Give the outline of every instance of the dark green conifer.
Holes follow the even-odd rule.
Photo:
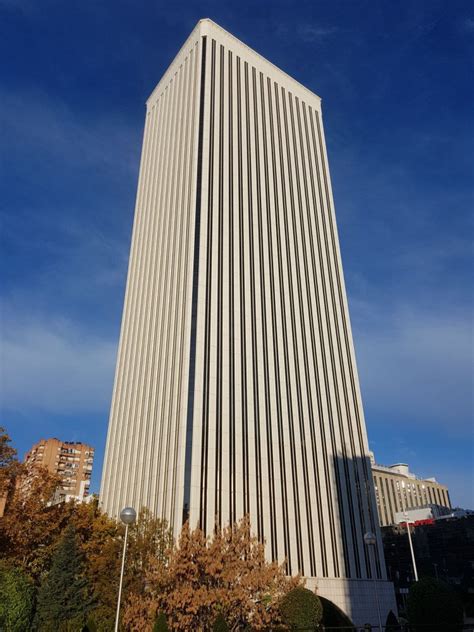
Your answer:
[[[37,600],[36,629],[40,632],[62,631],[73,632],[82,630],[86,622],[88,613],[93,605],[89,596],[88,584],[85,574],[83,559],[77,540],[74,525],[68,525],[52,557],[51,566],[40,587]]]

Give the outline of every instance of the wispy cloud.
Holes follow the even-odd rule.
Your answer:
[[[463,29],[466,31],[470,32],[474,32],[474,18],[468,17],[463,22]]]
[[[95,337],[75,324],[61,319],[39,322],[31,319],[15,321],[11,313],[4,317],[2,328],[2,341],[0,349],[0,362],[1,408],[6,411],[19,412],[23,414],[41,411],[65,415],[106,410],[110,400],[116,351],[116,341]]]
[[[339,26],[310,23],[303,23],[298,20],[296,23],[286,22],[274,22],[272,27],[275,35],[278,39],[292,41],[297,40],[301,42],[321,44],[325,43],[346,30]]]
[[[1,90],[0,95],[0,121],[5,135],[4,142],[14,141],[15,151],[32,151],[41,155],[42,159],[53,157],[64,161],[63,170],[69,165],[81,164],[88,167],[101,168],[132,174],[137,172],[138,159],[137,155],[139,132],[124,121],[104,111],[102,115],[87,117],[84,112],[75,109],[63,101],[55,99],[40,91],[9,91]]]
[[[474,335],[472,323],[469,317],[446,313],[426,313],[409,308],[399,308],[392,313],[378,311],[378,321],[372,312],[372,319],[364,321],[364,315],[371,310],[356,303],[353,306],[357,323],[354,327],[362,391],[366,405],[376,414],[380,414],[382,422],[385,415],[392,417],[395,413],[400,424],[434,425],[453,435],[471,436],[473,415]]]
[[[3,8],[5,10],[10,10],[19,11],[23,13],[29,13],[32,9],[34,5],[30,0],[0,0],[0,8]]]
[[[63,208],[64,214],[59,216],[51,211],[44,214],[34,209],[19,210],[16,215],[7,215],[3,222],[4,233],[8,236],[8,248],[14,252],[8,256],[9,249],[5,249],[4,262],[9,271],[3,282],[2,296],[9,313],[8,323],[17,321],[19,316],[26,314],[42,322],[51,314],[60,314],[62,320],[82,322],[89,330],[89,336],[99,331],[112,331],[111,335],[116,335],[127,270],[129,237],[124,231],[129,230],[131,211],[119,221],[116,214],[105,222],[96,222],[95,217],[85,218],[79,207],[76,212]]]
[[[310,24],[300,25],[298,29],[298,34],[303,41],[310,42],[319,42],[327,39],[341,32],[341,28],[334,26],[327,26]]]

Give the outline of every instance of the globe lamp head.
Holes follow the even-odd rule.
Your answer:
[[[122,522],[126,525],[131,525],[135,523],[137,515],[135,510],[131,507],[125,507],[120,513],[120,518]]]

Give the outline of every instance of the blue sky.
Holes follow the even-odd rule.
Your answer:
[[[409,462],[414,472],[448,483],[454,503],[474,507],[472,273],[474,126],[474,5],[469,1],[409,0],[353,0],[176,2],[141,0],[70,0],[0,0],[1,240],[1,424],[6,425],[21,456],[38,438],[50,436],[92,443],[97,449],[93,486],[98,489],[106,433],[127,266],[146,99],[199,18],[210,17],[321,96],[345,273],[370,443],[380,463]]]

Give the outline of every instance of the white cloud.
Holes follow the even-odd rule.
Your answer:
[[[10,10],[17,10],[23,12],[29,12],[32,7],[32,3],[27,0],[0,0],[0,7]]]
[[[335,26],[319,26],[310,24],[306,24],[299,27],[298,31],[300,36],[304,41],[311,42],[319,41],[327,39],[329,37],[339,33],[341,29]]]
[[[92,337],[72,324],[61,320],[46,322],[16,322],[10,318],[8,324],[2,323],[2,340],[0,350],[0,403],[3,409],[25,413],[37,410],[63,414],[105,411],[108,407],[111,395],[116,353],[116,342]]]
[[[474,32],[474,18],[469,18],[471,17],[467,18],[463,21],[464,30],[471,32]]]
[[[89,167],[106,169],[114,172],[118,169],[122,175],[135,176],[137,169],[140,132],[125,121],[107,111],[96,117],[91,117],[86,120],[83,113],[59,99],[54,99],[40,90],[20,91],[16,92],[1,90],[0,95],[0,120],[7,136],[17,149],[30,152],[36,150],[41,157],[52,156],[63,161],[63,169],[79,164]]]
[[[417,422],[441,426],[446,432],[460,435],[472,433],[473,404],[474,348],[473,326],[470,318],[460,315],[443,313],[433,314],[404,309],[398,309],[391,314],[386,312],[374,316],[364,324],[359,315],[367,312],[367,307],[355,304],[355,337],[362,392],[366,405],[381,415],[398,415],[400,424]]]
[[[448,486],[451,500],[453,506],[459,506],[463,508],[474,509],[474,486],[471,484],[474,477],[474,466],[460,469],[452,461],[444,462],[438,462],[436,465],[436,477],[439,482]]]
[[[363,397],[366,405],[381,415],[397,413],[401,425],[407,421],[440,425],[451,433],[465,433],[471,429],[473,406],[474,344],[472,324],[468,318],[431,315],[400,309],[390,317],[385,314],[377,316],[362,303],[351,302],[356,349]],[[0,349],[1,404],[4,408],[22,410],[41,409],[59,413],[103,410],[109,406],[116,354],[116,341],[97,337],[70,322],[59,319],[37,321],[17,319],[10,316],[2,326],[2,343]]]

